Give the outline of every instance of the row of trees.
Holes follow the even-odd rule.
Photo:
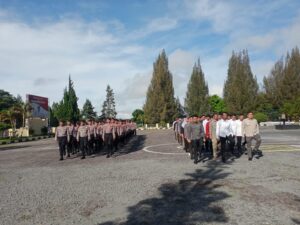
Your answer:
[[[227,111],[230,113],[246,113],[250,111],[255,111],[260,121],[267,120],[278,120],[281,114],[284,113],[292,119],[299,119],[300,113],[300,59],[299,48],[295,47],[289,54],[288,52],[285,60],[281,59],[275,64],[269,75],[264,77],[263,86],[260,90],[256,77],[253,74],[251,69],[249,56],[247,50],[237,52],[233,52],[229,60],[227,76],[223,89],[223,98],[216,95],[210,96],[208,86],[199,59],[194,65],[190,79],[188,83],[186,95],[184,102],[184,108],[180,103],[179,99],[174,97],[174,90],[173,86],[172,75],[168,68],[168,60],[164,50],[159,55],[153,66],[153,72],[152,79],[147,92],[146,101],[142,110],[135,110],[132,117],[138,122],[145,122],[150,124],[171,122],[175,118],[186,114],[191,115],[195,114],[199,115],[207,113]]]
[[[77,121],[80,119],[105,118],[115,118],[117,114],[115,108],[115,103],[113,91],[108,84],[106,91],[106,99],[103,103],[102,111],[100,116],[98,116],[90,100],[87,98],[84,104],[82,110],[79,109],[78,104],[78,98],[76,94],[73,82],[69,76],[68,86],[64,90],[64,92],[62,100],[58,102],[54,102],[50,108],[49,106],[49,116],[50,126],[57,126],[59,120],[64,120]],[[31,108],[30,104],[22,100],[21,96],[14,97],[13,95],[6,91],[0,89],[0,131],[12,128],[14,132],[18,127],[25,127],[25,119],[31,117]]]
[[[65,88],[62,100],[57,103],[55,101],[50,109],[50,126],[57,126],[59,120],[72,121],[77,121],[81,119],[95,119],[102,118],[100,119],[109,118],[115,118],[117,114],[115,107],[114,92],[108,84],[106,91],[106,98],[102,106],[101,114],[99,117],[94,107],[89,99],[86,100],[81,111],[78,107],[78,98],[76,94],[73,82],[70,76],[69,77],[68,87]]]

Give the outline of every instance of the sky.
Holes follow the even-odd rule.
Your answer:
[[[169,60],[169,68],[173,76],[175,95],[179,97],[183,105],[188,83],[195,61],[199,58],[209,87],[209,93],[222,96],[223,85],[227,75],[228,61],[233,51],[248,50],[252,70],[261,87],[263,77],[268,75],[274,63],[282,57],[295,46],[300,46],[300,0],[229,0],[225,1],[208,0],[84,0],[0,0],[0,88],[15,95],[20,94],[24,99],[26,94],[31,94],[48,97],[51,104],[62,99],[64,89],[68,82],[68,76],[71,75],[81,108],[86,99],[90,99],[95,109],[99,114],[106,94],[105,89],[108,84],[114,89],[118,117],[129,118],[134,109],[143,107],[148,86],[152,77],[153,63],[164,48]]]

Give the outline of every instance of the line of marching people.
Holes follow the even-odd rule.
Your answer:
[[[107,158],[111,157],[118,149],[120,145],[124,146],[129,140],[132,136],[136,135],[136,125],[134,122],[126,120],[107,119],[104,121],[100,121],[90,120],[77,122],[75,125],[69,121],[65,124],[64,121],[60,121],[55,133],[55,138],[58,142],[59,148],[60,160],[64,160],[64,156],[69,157],[80,152],[82,156],[81,159],[85,159],[86,155],[91,155],[99,153],[105,146],[107,153]]]
[[[209,152],[214,160],[221,157],[222,161],[226,162],[226,152],[228,151],[239,158],[242,155],[246,147],[248,158],[251,161],[255,153],[259,157],[263,156],[262,152],[259,148],[261,143],[261,137],[259,133],[259,126],[257,121],[254,117],[252,112],[248,112],[246,120],[243,115],[229,115],[225,112],[221,114],[215,113],[211,116],[209,115],[198,117],[199,116],[194,116],[176,119],[173,123],[173,127],[175,135],[175,139],[183,146],[185,151],[189,153],[195,164],[204,156],[205,152]],[[253,149],[251,145],[253,140],[255,140],[255,145]]]

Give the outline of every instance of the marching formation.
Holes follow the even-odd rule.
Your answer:
[[[129,140],[132,136],[136,135],[136,124],[130,121],[126,120],[106,119],[106,121],[98,122],[91,120],[85,121],[83,120],[74,124],[68,121],[65,125],[63,121],[60,121],[55,133],[55,138],[58,142],[59,148],[60,160],[63,160],[66,154],[68,158],[72,154],[76,154],[80,151],[82,155],[81,159],[83,159],[88,155],[96,154],[100,152],[105,146],[107,150],[107,158],[111,157],[118,149],[119,145],[125,145]]]
[[[226,160],[226,152],[229,151],[234,155],[238,156],[242,156],[245,146],[247,150],[246,153],[250,162],[255,154],[262,156],[262,153],[259,149],[261,142],[261,138],[259,132],[259,126],[257,121],[254,117],[252,112],[248,112],[246,120],[243,115],[229,115],[225,112],[221,114],[214,113],[211,117],[210,115],[198,117],[199,116],[193,116],[185,118],[179,118],[173,122],[173,126],[175,137],[179,144],[183,145],[185,151],[190,153],[191,158],[194,162],[196,164],[204,154],[204,151],[209,152],[215,161],[219,156],[224,163]],[[253,149],[251,145],[254,139],[256,143]]]

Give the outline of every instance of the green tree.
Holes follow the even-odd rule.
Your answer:
[[[282,99],[283,97],[284,102],[291,101],[293,101],[300,97],[300,56],[299,49],[300,48],[296,47],[292,50],[290,55],[288,52],[286,59],[284,71],[284,74],[282,78],[280,87],[281,93]]]
[[[209,95],[208,86],[205,80],[205,77],[200,64],[200,59],[198,59],[197,63],[195,63],[188,85],[187,90],[185,101],[185,108],[188,114],[191,115],[195,115],[193,114],[199,115],[207,113],[209,111],[208,98]]]
[[[51,127],[55,127],[58,126],[58,120],[56,116],[55,115],[55,108],[57,103],[54,102],[52,105],[52,107],[49,107],[49,122]]]
[[[68,87],[64,89],[63,99],[58,103],[54,103],[52,107],[53,113],[57,120],[69,120],[75,122],[79,120],[80,116],[80,112],[77,103],[78,99],[75,92],[73,81],[72,82],[70,75],[69,78]]]
[[[181,103],[180,104],[180,100],[178,96],[175,100],[176,108],[176,118],[180,118],[185,116],[186,115],[185,110]]]
[[[87,98],[83,106],[83,108],[81,114],[84,117],[88,119],[92,119],[96,117],[97,115],[95,111],[94,112],[94,107],[92,105],[91,101],[88,99]]]
[[[225,110],[225,104],[223,99],[217,95],[211,95],[213,96],[209,96],[208,101],[208,103],[212,112],[219,113],[224,112]]]
[[[66,100],[65,97],[64,97],[66,109],[67,115],[66,114],[67,119],[74,122],[79,120],[80,116],[80,111],[78,107],[77,101],[78,101],[74,87],[73,81],[71,80],[71,76],[69,76],[68,89],[67,93],[66,94]]]
[[[265,122],[268,120],[268,117],[265,113],[261,112],[257,112],[254,114],[254,118],[257,119],[258,123]]]
[[[4,110],[1,111],[0,118],[0,122],[3,122],[9,124],[13,131],[13,136],[15,135],[17,123],[17,119],[22,115],[22,110],[18,104],[14,105],[8,109]]]
[[[107,118],[116,118],[117,113],[115,107],[115,102],[113,90],[111,89],[109,85],[108,84],[106,91],[106,99],[103,103],[102,110],[102,116],[100,117]]]
[[[10,108],[17,103],[17,99],[12,95],[8,92],[0,89],[0,111],[9,109]]]
[[[168,68],[168,60],[164,49],[159,55],[156,61],[153,66],[153,72],[152,79],[147,92],[146,101],[143,108],[145,113],[145,122],[150,124],[171,122],[176,116],[176,107],[174,95],[173,81],[173,77]]]
[[[226,81],[224,87],[223,91],[224,95],[224,100],[226,107],[229,112],[236,113],[245,113],[254,109],[258,91],[258,86],[256,78],[252,73],[250,65],[250,62],[247,50],[243,50],[242,52],[237,53],[233,52],[231,57],[229,61],[228,73]]]
[[[291,118],[297,119],[299,116],[299,110],[297,113],[297,104],[299,100],[300,96],[300,58],[299,47],[294,47],[291,52],[288,52],[284,61],[282,58],[276,62],[269,75],[264,78],[264,89],[266,98],[268,102],[271,106],[273,112],[277,112],[277,119],[280,113],[285,113]]]
[[[274,109],[279,109],[283,103],[283,97],[281,93],[281,88],[280,86],[282,82],[282,80],[284,76],[284,64],[283,59],[280,59],[280,60],[276,62],[269,75],[270,76],[264,77],[263,81],[266,100],[271,103]]]
[[[133,111],[132,116],[132,120],[137,123],[139,124],[143,124],[144,122],[144,111],[141,109],[137,109]]]

